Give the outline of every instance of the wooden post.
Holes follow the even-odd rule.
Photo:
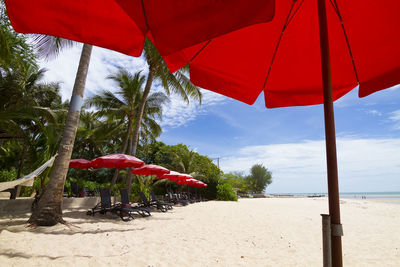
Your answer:
[[[330,223],[331,225],[330,216],[326,214],[321,214],[322,218],[322,231],[323,251],[323,267],[331,267],[332,265],[331,242],[331,230]]]
[[[330,60],[329,48],[328,31],[326,12],[325,0],[317,0],[318,4],[319,29],[320,35],[321,62],[324,100],[325,137],[326,141],[327,172],[328,186],[329,211],[333,232],[337,234],[332,234],[332,267],[342,267],[342,247],[340,231],[341,232],[339,197],[338,175],[337,166],[336,143],[332,90],[332,84]]]

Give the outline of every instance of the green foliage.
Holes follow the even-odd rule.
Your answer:
[[[17,172],[15,168],[11,168],[10,170],[5,169],[1,169],[0,172],[0,182],[12,181],[16,179],[17,179]]]
[[[216,187],[220,181],[222,172],[209,158],[191,150],[184,144],[179,144],[174,146],[170,146],[160,142],[156,142],[139,147],[137,156],[143,160],[148,164],[151,163],[159,165],[175,171],[187,173],[191,175],[195,178],[208,184],[208,188],[202,188],[201,191],[207,199],[216,199],[217,191]],[[174,189],[177,188],[176,183],[172,183],[170,186]]]
[[[270,171],[261,164],[256,164],[252,166],[250,173],[250,175],[246,177],[247,182],[249,186],[250,191],[254,193],[262,193],[268,185],[272,183],[272,175]]]
[[[0,68],[11,68],[15,69],[24,64],[35,65],[37,66],[35,60],[36,60],[36,56],[31,45],[27,42],[27,38],[25,35],[17,33],[14,31],[8,18],[5,6],[1,1],[0,4]]]
[[[146,196],[148,199],[150,196],[150,191],[152,188],[153,181],[153,177],[152,176],[140,175],[134,175],[134,181],[135,185],[132,189],[131,187],[131,194],[134,194],[132,195],[137,196],[139,192],[143,192]]]
[[[236,195],[231,185],[227,183],[223,184],[221,184],[216,186],[217,190],[217,198],[218,200],[231,201],[236,201],[238,200]]]
[[[227,173],[223,175],[223,183],[227,183],[231,185],[238,193],[247,194],[249,193],[249,187],[248,182],[242,172],[233,172],[231,173]]]

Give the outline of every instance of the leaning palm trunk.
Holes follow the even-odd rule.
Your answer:
[[[69,163],[74,145],[75,137],[79,121],[80,111],[88,70],[92,48],[92,45],[84,44],[82,50],[81,56],[75,81],[70,104],[59,150],[58,151],[58,155],[50,174],[50,179],[44,190],[36,197],[32,207],[32,214],[29,220],[31,224],[47,226],[51,226],[60,222],[64,223],[62,216],[62,201],[63,191]]]
[[[150,68],[149,74],[146,83],[139,109],[136,114],[135,122],[135,126],[133,132],[133,143],[132,147],[130,151],[131,155],[135,156],[136,154],[139,136],[139,132],[142,120],[143,114],[144,109],[148,95],[149,95],[153,80],[154,79],[155,71],[153,68]]]
[[[131,155],[135,156],[136,154],[140,128],[143,115],[143,113],[147,98],[149,94],[152,84],[154,77],[155,72],[152,67],[150,69],[146,84],[138,111],[137,110],[135,121],[135,125],[131,142],[129,149]],[[129,170],[127,180],[127,189],[129,193],[131,189],[132,179],[132,174]]]

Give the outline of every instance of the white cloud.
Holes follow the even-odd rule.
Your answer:
[[[389,119],[394,122],[395,122],[394,127],[395,129],[400,130],[400,110],[396,110],[396,111],[390,113],[390,115]]]
[[[369,114],[378,116],[382,116],[382,113],[379,111],[375,109],[371,110],[367,110],[366,113]]]
[[[202,103],[201,107],[195,100],[190,100],[190,103],[188,104],[177,95],[172,94],[170,98],[170,102],[165,107],[163,111],[163,119],[161,123],[162,126],[173,127],[179,127],[185,125],[191,121],[193,121],[198,116],[207,112],[207,108],[214,105],[219,104],[226,100],[226,97],[212,92],[207,90],[201,90],[203,95]]]
[[[114,83],[106,78],[109,75],[116,72],[118,67],[121,66],[133,72],[144,70],[142,74],[146,74],[147,65],[144,59],[140,57],[138,58],[130,57],[117,52],[97,47],[93,47],[86,84],[85,95],[94,94],[102,90],[107,89],[112,91],[117,89]],[[56,59],[47,62],[42,60],[40,65],[48,70],[45,75],[45,80],[54,82],[55,81],[61,82],[61,93],[63,101],[70,99],[81,53],[82,44],[78,44],[70,49],[63,50]]]
[[[148,71],[147,64],[143,57],[136,58],[127,56],[117,52],[97,47],[93,47],[85,91],[85,97],[96,94],[100,91],[105,89],[113,91],[118,90],[114,83],[106,78],[109,75],[116,72],[119,66],[123,67],[132,72],[141,71],[146,75]],[[62,51],[56,59],[47,62],[42,61],[40,65],[48,70],[45,75],[45,81],[52,82],[56,81],[61,82],[61,93],[63,101],[70,99],[78,65],[82,46],[80,43],[75,47]],[[193,101],[188,105],[178,95],[171,95],[170,101],[164,109],[164,114],[162,124],[163,126],[174,127],[182,126],[193,120],[206,111],[206,107],[220,103],[227,98],[207,90],[202,90],[203,94],[203,103],[201,107]],[[154,85],[153,91],[162,90],[160,86]]]
[[[395,110],[397,111],[392,112],[390,118],[391,120],[396,121],[400,121],[400,110]]]
[[[225,171],[248,171],[252,165],[259,163],[264,164],[273,174],[273,182],[267,191],[272,192],[327,192],[326,177],[326,166],[325,141],[305,141],[301,143],[287,144],[279,144],[259,146],[250,146],[240,149],[235,156],[226,157],[221,160],[221,168]],[[344,191],[400,191],[400,139],[354,139],[338,138],[337,145],[339,180],[340,188]]]

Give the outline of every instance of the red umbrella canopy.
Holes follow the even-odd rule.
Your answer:
[[[110,154],[112,155],[108,155],[100,157],[99,157],[91,161],[92,166],[96,168],[119,168],[117,169],[127,168],[131,167],[136,168],[140,167],[144,165],[144,162],[137,158],[133,156],[124,154]]]
[[[197,186],[199,181],[193,178],[188,178],[190,179],[186,179],[182,181],[179,182],[182,182],[177,184],[183,184],[194,187]]]
[[[69,164],[69,168],[76,168],[83,169],[87,169],[91,167],[92,167],[91,163],[92,162],[85,159],[71,159]]]
[[[190,78],[194,84],[252,105],[263,90],[267,107],[277,107],[321,104],[323,100],[321,70],[320,43],[317,4],[316,0],[295,1],[291,0],[276,1],[276,13],[272,22],[255,25],[221,36],[171,55],[165,58],[172,72],[190,62]],[[400,83],[400,20],[398,16],[400,5],[400,0],[377,1],[373,0],[335,0],[326,2],[333,88],[333,100],[337,99],[359,85],[359,96],[365,96],[375,91],[390,87]]]
[[[168,179],[172,181],[179,181],[188,179],[192,178],[192,176],[185,174],[180,173],[175,171],[170,171],[170,173],[169,174],[165,174],[159,177],[161,179]]]
[[[88,0],[83,1],[73,0],[37,0],[33,1],[19,0],[5,0],[7,11],[14,29],[19,32],[26,33],[38,33],[60,37],[107,48],[134,56],[141,56],[144,42],[146,36],[152,39],[161,54],[166,55],[215,37],[253,24],[270,21],[274,15],[275,0],[252,0],[251,5],[248,4],[248,0],[228,0],[210,1],[188,0]]]
[[[150,164],[139,168],[133,169],[131,169],[132,174],[141,175],[153,175],[162,176],[162,175],[170,173],[170,170],[167,169],[161,166]]]

